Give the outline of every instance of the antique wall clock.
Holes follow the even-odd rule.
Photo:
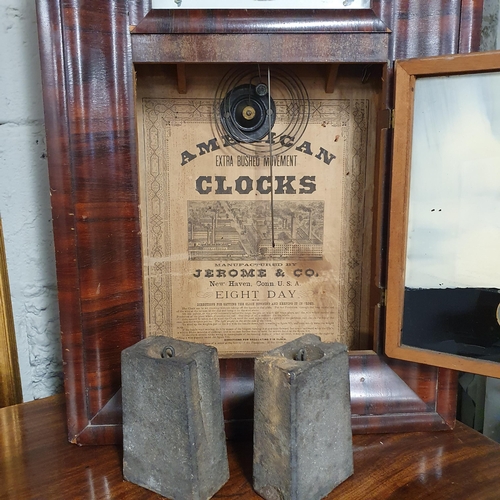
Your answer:
[[[158,10],[145,0],[68,2],[38,0],[38,10],[65,371],[69,439],[77,443],[108,443],[120,440],[120,351],[145,336],[160,333],[215,344],[221,353],[221,377],[228,437],[248,433],[252,413],[253,355],[302,333],[318,333],[326,340],[342,340],[350,345],[351,393],[354,432],[369,432],[449,428],[455,422],[456,372],[443,368],[384,357],[386,265],[387,194],[392,125],[393,60],[400,58],[469,52],[477,48],[483,2],[473,0],[420,2],[372,1],[367,8],[328,10]]]

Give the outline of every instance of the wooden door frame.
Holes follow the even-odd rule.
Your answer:
[[[55,238],[69,440],[81,444],[106,444],[121,440],[120,351],[144,337],[141,249],[138,200],[133,61],[154,62],[155,46],[163,60],[191,61],[192,57],[214,59],[207,50],[220,40],[235,60],[238,55],[228,40],[246,39],[242,58],[247,60],[270,35],[276,42],[272,58],[279,58],[281,50],[288,50],[287,61],[305,62],[309,47],[329,48],[325,62],[335,62],[337,51],[354,43],[356,61],[389,63],[387,74],[390,79],[394,57],[422,56],[478,49],[475,39],[481,21],[482,0],[458,0],[452,5],[446,0],[425,1],[414,11],[416,2],[373,0],[371,9],[339,15],[303,11],[286,24],[287,12],[274,13],[272,19],[258,11],[228,15],[228,11],[194,11],[188,14],[175,11],[152,12],[150,0],[37,0],[46,128]],[[379,432],[399,430],[448,429],[455,422],[456,372],[385,359],[378,344],[371,353],[355,352],[351,358],[351,379],[353,426],[356,432]],[[221,381],[228,435],[239,435],[251,418],[253,387],[253,360],[249,359],[221,360]],[[387,170],[382,170],[379,192],[381,222],[385,215]],[[378,154],[383,164],[388,157],[388,120],[381,120],[383,143]],[[384,288],[383,261],[374,290]],[[379,248],[384,255],[384,228],[380,228]],[[196,52],[186,45],[196,39]],[[383,314],[378,314],[379,327],[383,330]]]
[[[415,85],[416,79],[426,77],[485,73],[500,70],[500,52],[497,51],[422,59],[411,59],[397,62],[395,70],[396,76],[396,101],[394,117],[395,122],[391,200],[388,257],[388,283],[386,317],[386,336],[385,351],[388,356],[409,361],[417,362],[499,378],[500,374],[500,366],[499,362],[456,355],[426,348],[411,347],[402,343],[405,293],[405,275],[407,263],[408,220],[410,200],[410,181],[414,111]]]

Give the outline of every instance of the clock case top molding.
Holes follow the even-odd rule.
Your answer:
[[[478,49],[483,1],[373,1],[371,9],[331,11],[243,11],[151,10],[150,2],[135,0],[37,0],[50,182],[54,224],[69,440],[79,444],[107,444],[121,440],[120,351],[144,337],[144,314],[135,119],[134,64],[222,62],[367,63],[383,67],[384,109],[392,108],[392,63],[395,59],[474,51]],[[453,426],[455,417],[456,372],[383,357],[383,328],[382,299],[385,280],[388,160],[391,140],[389,113],[380,110],[377,157],[379,164],[376,192],[372,296],[373,352],[354,352],[350,357],[353,430],[360,433],[405,430],[446,429]],[[253,359],[221,359],[221,379],[228,436],[237,438],[248,431],[252,413]]]

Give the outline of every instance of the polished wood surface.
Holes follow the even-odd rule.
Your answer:
[[[247,33],[256,35],[260,33],[273,34],[286,32],[299,34],[344,33],[391,33],[388,60],[444,54],[473,52],[479,50],[483,0],[429,0],[420,2],[407,0],[372,0],[372,9],[297,11],[215,10],[208,11],[196,10],[149,10],[149,0],[132,0],[132,13],[140,12],[145,17],[133,16],[134,34],[141,34],[222,34]],[[302,43],[309,44],[311,39],[302,37]],[[140,46],[146,45],[147,41],[143,39]],[[356,58],[361,61],[361,52]]]
[[[313,38],[303,38],[308,35],[291,33],[261,34],[208,34],[201,37],[195,34],[153,34],[143,35],[132,32],[132,52],[135,63],[148,63],[191,62],[195,59],[198,63],[217,63],[221,62],[248,63],[258,61],[262,63],[295,63],[299,62],[318,63],[353,63],[357,62],[372,63],[384,63],[387,59],[389,34],[379,34],[374,38],[371,34],[361,33],[354,34],[350,33],[315,34]],[[245,52],[240,48],[245,47]]]
[[[46,128],[57,269],[60,318],[62,335],[65,385],[68,407],[69,440],[83,442],[107,442],[116,440],[113,428],[106,425],[91,425],[94,418],[101,421],[120,386],[120,352],[143,337],[143,312],[140,229],[139,225],[132,68],[127,42],[129,32],[126,2],[75,2],[39,2],[37,6],[44,95],[45,124]]]
[[[6,406],[22,402],[22,394],[21,381],[18,360],[11,299],[4,242],[1,218],[0,220],[0,408]]]
[[[349,355],[352,426],[354,434],[397,432],[424,430],[448,430],[454,428],[455,422],[457,372],[414,363],[385,358],[372,353],[357,352]],[[226,436],[232,440],[251,439],[253,427],[254,360],[249,358],[220,359],[220,373]],[[88,428],[98,428],[97,433],[106,431],[110,434],[104,437],[117,441],[121,440],[121,389],[91,421]],[[78,444],[96,444],[82,439],[77,439]]]
[[[217,10],[202,18],[200,11],[190,14],[172,11],[158,15],[151,10],[151,0],[37,0],[49,168],[52,200],[64,363],[69,440],[80,443],[108,443],[120,440],[120,351],[144,336],[136,154],[133,64],[166,61],[191,63],[222,60],[302,61],[320,60],[327,65],[337,61],[389,62],[389,68],[396,57],[425,56],[477,49],[482,0],[373,0],[371,9],[361,12],[327,14],[305,13],[286,28],[291,12],[253,15]],[[453,420],[454,374],[409,363],[393,364],[382,357],[375,363],[369,354],[359,362],[360,377],[373,383],[361,383],[359,423],[364,433],[394,426],[405,429],[445,427]],[[222,385],[226,387],[225,409],[238,417],[227,420],[235,428],[251,419],[251,365],[249,360],[224,360]],[[366,305],[378,311],[383,307],[380,289],[384,287],[386,199],[383,195],[389,172],[381,166],[379,215],[375,218],[380,236],[374,257],[374,298]],[[383,345],[383,314],[377,314],[374,329],[374,348],[380,355]],[[407,407],[405,384],[416,394],[410,398],[415,403],[409,413],[394,409]],[[384,77],[388,84],[386,102],[391,102],[390,68]],[[379,150],[381,162],[387,161],[386,144]],[[269,35],[277,40],[269,53]],[[390,142],[390,132],[385,129],[383,141]],[[248,45],[248,36],[255,36],[255,43]],[[183,37],[182,45],[172,37]],[[322,27],[315,34],[312,26]],[[386,402],[377,396],[383,392]]]
[[[373,9],[308,10],[275,10],[271,9],[259,10],[246,9],[222,10],[162,10],[156,9],[149,12],[134,30],[134,33],[166,33],[175,34],[198,33],[218,33],[222,34],[233,33],[268,33],[287,32],[300,33],[365,32],[389,32],[388,28]]]
[[[358,435],[353,437],[354,463],[354,475],[332,492],[327,499],[375,500],[390,499],[420,499],[447,500],[452,499],[485,500],[498,498],[498,471],[500,467],[500,445],[459,423],[454,431]],[[122,479],[122,454],[120,446],[79,447],[68,443],[65,437],[65,423],[64,400],[61,395],[0,410],[0,498],[33,499],[146,499],[162,497]],[[252,465],[252,442],[228,442],[231,478],[214,498],[255,499],[261,498],[251,489]]]
[[[361,434],[375,432],[395,432],[425,430],[444,430],[454,428],[455,421],[457,372],[382,357],[372,353],[360,353],[349,354],[351,408],[353,434]],[[220,360],[221,376],[221,386],[226,427],[226,434],[229,439],[239,439],[242,435],[250,437],[252,430],[253,402],[253,359],[226,359]]]

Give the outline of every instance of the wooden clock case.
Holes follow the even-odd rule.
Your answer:
[[[372,263],[369,281],[369,310],[372,351],[357,351],[350,354],[353,431],[358,433],[448,429],[455,424],[456,371],[389,359],[383,355],[387,201],[391,139],[392,68],[395,59],[474,51],[478,49],[483,2],[479,0],[432,1],[374,0],[371,9],[328,11],[222,11],[152,10],[149,0],[37,0],[52,206],[54,222],[69,440],[79,444],[107,444],[121,440],[120,371],[120,351],[144,337],[144,312],[140,226],[138,204],[137,142],[135,121],[134,66],[145,64],[175,64],[180,87],[185,83],[185,64],[240,63],[250,62],[312,64],[323,64],[328,86],[339,64],[371,65],[380,76],[381,99],[377,119],[377,162],[372,239]],[[221,379],[228,438],[247,436],[252,417],[253,359],[221,359]]]

